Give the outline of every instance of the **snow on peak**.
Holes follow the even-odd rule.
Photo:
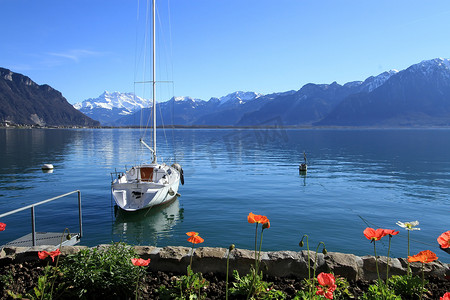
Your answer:
[[[422,72],[423,75],[428,76],[432,74],[437,68],[441,70],[443,70],[447,72],[450,72],[450,60],[445,58],[436,58],[429,60],[425,60],[417,64],[411,66],[409,69],[419,72]]]
[[[362,84],[363,90],[369,92],[373,91],[374,90],[385,83],[390,77],[398,73],[400,71],[393,69],[389,71],[386,71],[376,76],[371,76],[366,79]]]
[[[74,107],[79,110],[82,109],[87,109],[102,108],[110,110],[114,108],[125,109],[131,111],[135,111],[142,108],[151,106],[151,101],[137,96],[133,93],[125,93],[115,92],[111,93],[105,90],[98,98],[90,98],[80,103],[74,104]]]
[[[253,100],[262,96],[263,95],[258,93],[252,92],[248,92],[236,91],[238,92],[231,93],[227,95],[220,98],[219,98],[221,106],[222,105],[228,102],[231,103],[236,103],[242,104],[248,101]]]
[[[201,101],[203,100],[192,98],[193,97],[183,96],[177,96],[179,97],[175,97],[172,99],[176,102],[182,102],[186,101],[195,102]]]

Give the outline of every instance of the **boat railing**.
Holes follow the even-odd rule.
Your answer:
[[[37,237],[36,231],[35,220],[35,207],[43,204],[48,203],[73,194],[78,193],[78,202],[79,224],[79,232],[76,236],[76,240],[80,240],[83,234],[82,225],[82,219],[81,198],[81,194],[80,190],[76,190],[71,192],[64,194],[45,200],[36,203],[17,209],[1,214],[0,215],[0,219],[5,217],[25,210],[30,209],[31,217],[31,237],[32,247],[37,245],[36,237]]]

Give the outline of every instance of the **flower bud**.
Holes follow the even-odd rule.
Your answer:
[[[301,247],[305,246],[304,245],[303,239],[299,242],[299,246]]]
[[[327,252],[326,248],[323,248],[322,252],[325,256],[327,253]]]
[[[233,244],[232,243],[229,247],[229,251],[233,251],[231,250],[235,249],[235,245]]]
[[[264,229],[262,230],[269,228],[270,228],[270,224],[271,223],[267,222],[265,223],[264,223],[262,228]]]
[[[66,237],[67,240],[70,240],[72,236],[70,235],[72,234],[68,234]]]

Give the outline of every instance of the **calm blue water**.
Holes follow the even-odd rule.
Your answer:
[[[142,160],[141,154],[147,154],[138,143],[141,132],[137,129],[0,129],[0,213],[78,189],[82,194],[84,236],[81,244],[90,246],[115,241],[124,241],[131,244],[164,246],[169,245],[189,246],[185,232],[197,230],[205,240],[203,246],[226,247],[233,243],[240,248],[252,249],[254,242],[254,225],[248,224],[246,218],[249,212],[266,215],[271,220],[271,228],[264,232],[263,250],[301,250],[297,244],[304,233],[309,235],[311,248],[315,248],[320,241],[325,242],[328,250],[362,255],[373,254],[373,247],[362,233],[366,226],[399,229],[401,234],[392,238],[392,256],[405,258],[407,250],[407,232],[395,225],[396,221],[419,221],[421,230],[412,232],[411,255],[427,248],[437,253],[441,261],[450,262],[450,255],[438,249],[436,238],[443,232],[450,230],[450,130],[328,130],[324,129],[288,130],[177,129],[158,132],[160,153],[169,162],[175,158],[184,167],[185,185],[180,188],[181,197],[170,205],[142,213],[128,214],[115,212],[110,195],[110,172],[128,167]],[[73,196],[37,207],[37,231],[62,231],[66,226],[73,232],[78,232],[77,197]],[[0,233],[0,245],[27,233],[31,229],[28,211],[0,220],[7,223],[7,230]],[[307,153],[309,161],[308,173],[305,177],[298,174],[298,165],[303,158],[303,150]],[[386,255],[388,238],[377,244],[378,255]],[[43,163],[54,163],[55,171],[45,175],[40,168]]]

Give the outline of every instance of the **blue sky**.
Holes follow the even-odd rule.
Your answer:
[[[391,69],[401,70],[421,61],[438,57],[450,58],[450,1],[380,0],[376,1],[296,0],[162,0],[157,4],[162,29],[158,32],[161,80],[171,79],[175,83],[168,88],[174,96],[189,96],[206,100],[236,91],[252,91],[264,94],[300,89],[306,83],[329,83],[336,81],[341,84],[369,77]],[[134,83],[142,72],[140,61],[143,36],[143,16],[138,14],[138,0],[80,0],[74,1],[56,0],[27,1],[23,0],[0,0],[0,66],[28,76],[39,84],[48,84],[62,93],[71,104],[99,96],[104,90],[126,92],[134,91]],[[143,12],[144,4],[140,3],[139,7]]]

